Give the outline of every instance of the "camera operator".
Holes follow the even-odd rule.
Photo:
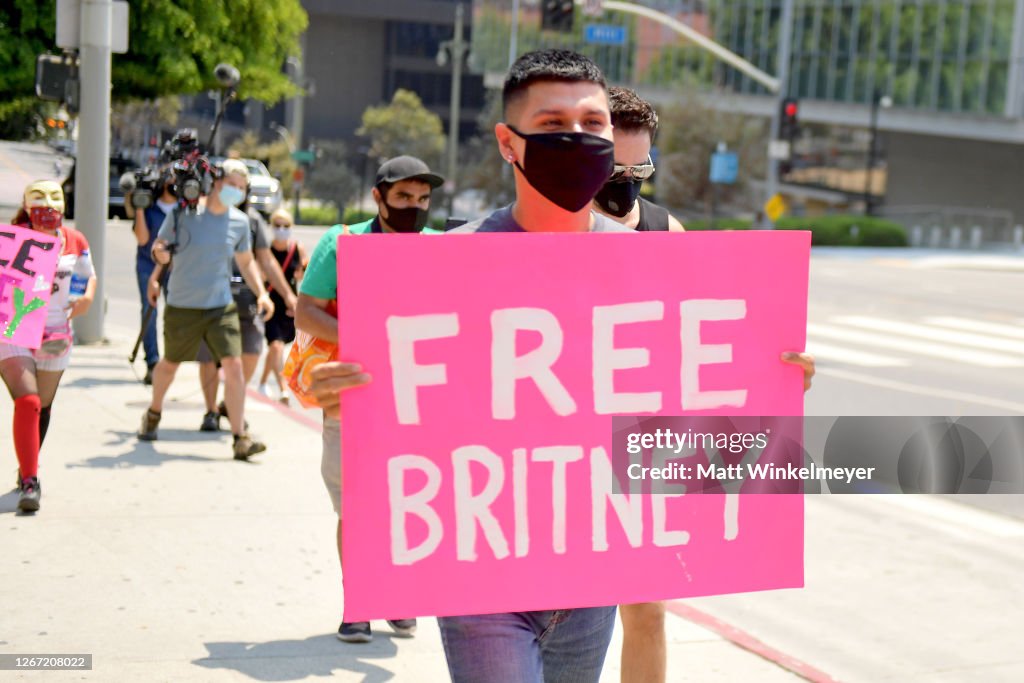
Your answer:
[[[144,324],[150,306],[148,302],[148,282],[155,269],[155,264],[151,252],[159,230],[165,219],[176,206],[177,200],[174,194],[173,177],[166,168],[160,175],[156,192],[157,200],[144,210],[134,209],[131,193],[126,193],[125,207],[127,211],[134,214],[133,229],[138,245],[136,263],[136,272],[142,307],[141,314]],[[144,382],[147,386],[152,384],[153,371],[160,357],[157,336],[156,314],[149,316],[149,321],[143,333],[143,344],[147,369]]]
[[[164,318],[164,336],[165,354],[154,370],[152,403],[143,417],[138,437],[147,441],[156,440],[164,399],[180,363],[195,360],[201,342],[205,341],[224,370],[226,403],[233,434],[233,457],[239,461],[266,450],[265,445],[252,439],[244,430],[244,383],[241,360],[242,344],[237,306],[232,299],[229,262],[232,255],[249,287],[257,294],[256,307],[266,320],[273,314],[273,304],[263,285],[261,275],[252,255],[248,216],[234,206],[244,199],[245,178],[236,173],[223,174],[218,171],[204,206],[197,206],[194,211],[176,209],[164,221],[153,247],[152,254],[156,264],[167,265],[174,254]],[[150,305],[155,304],[157,293],[150,288]]]
[[[283,274],[271,251],[267,225],[261,214],[249,205],[250,180],[247,166],[240,159],[228,158],[221,165],[226,177],[238,176],[245,179],[245,196],[238,208],[246,214],[249,220],[250,240],[253,254],[265,278],[277,292],[282,292],[286,309],[278,313],[294,315],[296,296]],[[248,385],[255,373],[263,348],[265,332],[264,321],[257,313],[255,292],[246,285],[236,263],[232,277],[232,294],[239,314],[242,345],[242,364],[244,385]],[[219,385],[216,362],[206,343],[200,345],[197,360],[200,364],[200,381],[206,407],[200,431],[218,431],[220,418],[229,416],[226,403],[222,401],[218,407],[216,399]]]

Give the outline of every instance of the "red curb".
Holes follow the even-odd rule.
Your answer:
[[[804,662],[767,645],[750,634],[711,615],[678,601],[667,601],[666,606],[667,610],[678,616],[712,631],[739,647],[751,652],[812,683],[840,683],[837,679]]]
[[[266,396],[251,388],[247,387],[246,392],[247,397],[262,403],[273,406],[276,410],[292,420],[318,433],[322,432],[322,423],[316,420],[310,418],[304,414],[294,409]]]

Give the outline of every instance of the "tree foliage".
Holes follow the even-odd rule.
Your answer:
[[[438,167],[446,139],[440,117],[425,108],[418,95],[408,90],[398,89],[389,104],[369,107],[363,113],[361,126],[356,134],[370,138],[370,155],[382,160],[402,155],[410,155],[422,159],[433,169]]]
[[[153,99],[170,95],[191,94],[218,87],[212,71],[219,62],[229,62],[239,69],[242,77],[238,90],[240,98],[253,98],[271,104],[296,92],[283,68],[287,58],[298,53],[298,38],[309,22],[299,0],[132,0],[129,11],[129,52],[112,56],[112,96],[115,101]],[[0,7],[0,133],[14,134],[25,125],[25,117],[37,114],[43,106],[34,97],[35,62],[37,54],[60,51],[55,46],[56,0],[9,0]]]
[[[740,164],[737,184],[720,187],[719,196],[723,202],[743,192],[751,179],[762,177],[766,164],[767,120],[713,110],[703,106],[693,92],[689,91],[680,97],[678,103],[659,109],[659,131],[656,145],[659,151],[658,171],[656,177],[658,201],[668,207],[679,209],[696,207],[710,199],[709,165],[711,156],[720,141],[738,154]]]
[[[331,203],[338,209],[339,215],[343,214],[346,206],[360,191],[360,178],[347,163],[348,153],[344,142],[331,140],[315,140],[312,144],[317,150],[317,160],[308,175],[307,185],[308,193],[321,200]]]
[[[286,197],[292,195],[292,176],[297,164],[291,156],[289,144],[284,140],[276,139],[269,143],[262,143],[256,131],[248,130],[233,142],[229,148],[229,152],[244,158],[256,159],[264,162],[270,172],[280,179],[283,193]]]
[[[459,186],[462,190],[472,188],[482,192],[486,203],[492,205],[503,205],[511,202],[514,197],[514,182],[508,168],[508,164],[501,157],[494,134],[494,126],[502,120],[501,92],[497,90],[490,90],[487,94],[487,101],[477,120],[479,133],[463,143],[461,151],[462,168]]]

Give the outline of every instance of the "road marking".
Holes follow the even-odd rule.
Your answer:
[[[1019,326],[1006,325],[976,320],[953,317],[927,317],[924,322],[933,325],[976,332],[985,332],[993,335],[1024,340],[1024,319]]]
[[[816,340],[809,340],[807,351],[817,358],[866,367],[903,367],[911,365],[909,360],[865,352],[820,342]]]
[[[859,343],[879,347],[905,351],[917,355],[925,355],[987,367],[1024,367],[1024,359],[993,353],[969,350],[931,342],[900,339],[885,335],[853,330],[826,324],[808,323],[807,330],[810,335],[826,337],[848,342]]]
[[[841,316],[830,319],[838,323],[883,332],[887,332],[928,339],[935,339],[944,343],[967,346],[974,348],[982,348],[1024,355],[1024,341],[1016,341],[1008,339],[994,338],[968,332],[960,332],[923,325],[893,321],[885,319],[862,316]]]
[[[913,384],[900,381],[880,378],[840,369],[830,368],[817,368],[816,374],[823,375],[883,388],[930,397],[976,404],[1006,411],[1013,414],[1024,414],[1024,403],[1017,403],[975,394]]]

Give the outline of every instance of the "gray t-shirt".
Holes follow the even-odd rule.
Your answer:
[[[495,211],[488,216],[468,223],[448,231],[448,233],[501,232],[528,232],[514,220],[512,213],[512,204]],[[594,219],[590,232],[632,232],[632,230],[596,212],[590,212]]]
[[[268,236],[269,229],[266,222],[260,213],[250,207],[246,213],[249,220],[250,241],[250,245],[255,257],[255,250],[260,249],[269,249],[271,241]],[[251,292],[250,288],[245,283],[237,264],[232,256],[230,260],[233,281]]]
[[[180,212],[175,236],[175,211],[167,216],[158,234],[158,238],[177,245],[168,286],[168,304],[179,308],[208,309],[226,306],[232,302],[230,283],[231,273],[230,263],[235,252],[250,251],[249,217],[235,207],[221,214],[213,214],[201,206],[196,213]]]

